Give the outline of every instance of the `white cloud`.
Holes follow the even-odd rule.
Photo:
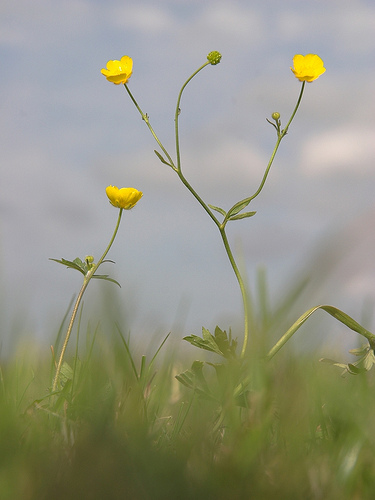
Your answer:
[[[312,176],[329,175],[339,173],[343,173],[355,175],[360,175],[374,168],[375,148],[375,130],[368,128],[361,128],[358,126],[348,126],[331,130],[319,135],[314,136],[307,140],[302,149],[300,164],[307,175]]]

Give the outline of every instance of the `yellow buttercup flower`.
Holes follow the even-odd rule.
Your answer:
[[[294,68],[290,67],[292,71],[298,80],[302,82],[304,81],[311,82],[315,80],[327,70],[324,67],[324,63],[320,57],[314,54],[308,54],[305,56],[297,54],[293,58],[293,62]]]
[[[107,69],[102,69],[101,72],[105,77],[106,75],[107,80],[117,85],[122,83],[126,84],[132,74],[133,60],[128,56],[124,56],[119,60],[111,60],[107,62]]]
[[[140,199],[142,197],[143,193],[133,188],[120,188],[120,189],[115,186],[108,186],[106,189],[106,193],[108,197],[111,204],[116,207],[127,210],[132,209]]]

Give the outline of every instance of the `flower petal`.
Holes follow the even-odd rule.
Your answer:
[[[304,81],[311,82],[313,81],[323,74],[326,70],[324,67],[324,63],[320,57],[314,54],[308,54],[305,56],[298,54],[293,57],[293,68],[291,67],[292,71],[298,80],[302,82]]]
[[[134,207],[135,205],[143,195],[143,193],[133,188],[122,188],[120,189],[115,186],[108,186],[106,189],[106,193],[108,197],[111,204],[115,207],[128,210]]]
[[[101,72],[107,79],[109,81],[118,85],[122,83],[126,84],[132,74],[133,60],[128,56],[124,56],[119,60],[112,60],[108,61],[106,69],[102,69]]]

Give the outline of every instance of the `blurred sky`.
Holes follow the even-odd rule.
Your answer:
[[[49,257],[72,259],[92,253],[97,260],[108,243],[118,215],[105,196],[106,185],[131,186],[145,192],[136,209],[125,213],[117,239],[108,257],[117,263],[101,268],[123,284],[112,303],[120,304],[133,335],[152,335],[157,329],[177,335],[199,333],[202,325],[212,329],[218,321],[223,328],[232,325],[241,336],[241,297],[216,228],[169,167],[161,164],[152,151],[157,147],[122,86],[110,85],[100,72],[108,60],[128,55],[134,59],[134,72],[128,84],[165,146],[174,154],[174,109],[179,89],[188,76],[204,62],[209,51],[218,50],[223,56],[220,65],[206,67],[184,92],[180,122],[182,163],[185,175],[208,203],[228,208],[257,189],[275,142],[275,132],[265,119],[278,110],[285,125],[294,107],[301,86],[290,70],[294,53],[317,53],[324,61],[327,73],[307,86],[301,107],[280,148],[264,190],[249,209],[258,211],[255,217],[227,225],[231,245],[246,264],[250,285],[253,289],[257,267],[266,266],[273,305],[293,283],[296,275],[310,275],[312,286],[296,313],[323,302],[342,307],[359,321],[366,301],[371,304],[375,296],[374,232],[375,138],[375,53],[375,3],[371,0],[260,1],[166,0],[152,1],[90,0],[2,0],[0,7],[0,153],[0,258],[3,343],[15,330],[52,339],[70,300],[80,287],[81,275],[49,261]],[[94,280],[85,301],[98,303],[113,292],[112,285]]]

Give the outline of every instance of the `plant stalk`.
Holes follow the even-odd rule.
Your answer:
[[[106,249],[101,257],[97,263],[93,265],[84,277],[83,284],[77,297],[64,341],[60,355],[59,360],[57,364],[55,376],[53,381],[52,392],[56,392],[57,388],[62,366],[64,357],[74,323],[82,298],[87,287],[91,279],[94,275],[97,270],[102,263],[109,251],[113,243],[119,228],[120,223],[123,210],[124,209],[120,208],[119,214],[114,232],[108,245]]]

